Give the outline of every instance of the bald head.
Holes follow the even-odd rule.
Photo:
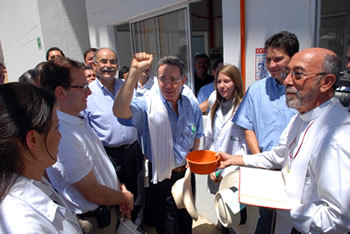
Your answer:
[[[341,66],[339,57],[333,52],[327,49],[321,48],[308,48],[310,49],[305,49],[295,54],[288,65],[287,70],[289,73],[284,82],[286,86],[286,101],[288,106],[297,109],[301,114],[309,111],[333,97],[334,93],[334,85],[337,79]]]

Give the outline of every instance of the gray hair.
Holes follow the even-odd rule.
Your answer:
[[[156,75],[158,78],[158,68],[162,65],[173,65],[177,66],[180,70],[180,74],[181,78],[183,78],[185,74],[185,66],[184,64],[178,57],[174,56],[163,56],[159,61],[156,68]]]
[[[340,58],[336,55],[325,55],[324,58],[324,62],[322,67],[323,67],[324,72],[328,73],[329,74],[334,74],[336,77],[336,81],[337,83],[339,79],[339,75],[341,70],[341,63]]]
[[[104,47],[105,48],[101,48],[97,50],[94,54],[94,63],[97,63],[97,56],[100,51],[103,50],[107,49],[113,52],[115,56],[117,63],[118,61],[118,57],[116,52],[112,49]]]

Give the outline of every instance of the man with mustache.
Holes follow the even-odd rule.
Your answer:
[[[103,145],[114,166],[119,179],[133,194],[135,198],[134,210],[132,212],[132,219],[136,225],[142,228],[143,222],[144,196],[144,157],[138,142],[138,133],[135,127],[121,125],[113,114],[112,109],[115,97],[117,93],[124,81],[115,77],[118,69],[118,61],[116,53],[112,49],[106,48],[102,48],[96,51],[94,60],[96,65],[97,79],[88,85],[92,93],[88,98],[87,107],[85,113],[89,120],[90,124]]]
[[[285,186],[292,209],[288,210],[278,210],[275,229],[275,233],[348,233],[350,229],[350,180],[350,145],[348,141],[350,137],[350,116],[346,108],[341,105],[338,99],[334,97],[334,85],[339,78],[341,63],[339,57],[332,51],[321,48],[309,48],[301,51],[293,56],[282,77],[286,88],[286,102],[289,107],[294,108],[299,112],[291,120],[282,134],[278,145],[271,150],[256,155],[232,156],[221,152],[220,169],[229,165],[237,165],[281,170],[285,181]]]
[[[273,35],[265,41],[266,66],[271,76],[258,81],[251,85],[247,91],[233,119],[233,122],[245,129],[245,136],[250,152],[254,154],[270,150],[278,144],[279,137],[296,111],[288,107],[285,103],[285,89],[281,75],[291,58],[299,49],[299,43],[295,34],[286,31],[282,31]],[[273,214],[273,210],[266,208],[260,208],[260,216],[257,227],[256,234],[261,234],[270,233],[272,224]]]

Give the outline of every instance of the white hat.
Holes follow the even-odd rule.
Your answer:
[[[239,189],[239,171],[237,170],[229,173],[224,177],[220,184],[219,191],[215,196],[215,202],[214,200],[215,210],[220,223],[225,227],[233,228],[236,233],[243,233],[245,234],[254,233],[255,231],[258,219],[258,207],[254,206],[246,206],[239,203],[239,195],[238,197]]]
[[[177,208],[180,209],[186,208],[188,212],[194,220],[198,220],[198,214],[195,205],[192,191],[191,180],[191,172],[189,168],[187,168],[184,177],[176,181],[174,185],[172,187],[171,192],[176,204]]]

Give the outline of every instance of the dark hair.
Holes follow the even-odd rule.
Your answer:
[[[128,73],[130,68],[128,67],[130,66],[124,66],[120,69],[119,70],[118,77],[121,78],[125,78],[122,76],[126,73]]]
[[[44,64],[46,64],[46,61],[44,61],[39,63],[35,66],[34,70],[35,69],[37,73],[40,73]]]
[[[223,99],[217,90],[217,80],[219,73],[221,73],[227,76],[234,82],[235,88],[233,92],[234,106],[233,110],[232,115],[238,107],[240,103],[243,96],[243,83],[241,74],[240,69],[233,65],[226,65],[222,67],[216,72],[214,83],[215,88],[216,92],[216,99],[210,111],[210,114],[212,123],[211,124],[213,128],[214,122],[214,117],[217,110],[220,106],[223,100],[221,99]]]
[[[22,74],[18,79],[19,83],[20,82],[30,83],[36,85],[38,84],[38,74],[35,69],[29,69],[29,70]]]
[[[87,66],[83,65],[82,69],[83,71],[88,70],[94,70],[94,68],[90,66]]]
[[[293,57],[292,56],[299,51],[299,43],[297,38],[295,34],[287,31],[282,31],[280,32],[275,34],[268,38],[265,43],[265,51],[269,48],[278,48],[282,49],[287,53],[289,57]]]
[[[174,56],[163,56],[159,61],[156,68],[156,74],[158,78],[158,68],[162,65],[174,65],[178,67],[180,71],[180,75],[183,80],[185,73],[185,66],[184,64],[178,57]]]
[[[71,84],[71,68],[77,68],[82,69],[82,64],[78,62],[68,58],[63,57],[59,57],[59,58],[52,60],[49,61],[45,64],[44,65],[40,74],[40,83],[41,87],[45,88],[51,91],[52,92],[54,92],[57,86],[61,86],[68,89]]]
[[[13,82],[6,84],[0,86],[0,127],[1,131],[0,138],[0,191],[0,201],[1,201],[14,181],[12,179],[13,173],[21,174],[23,169],[23,163],[21,160],[21,151],[18,146],[27,151],[26,136],[30,130],[34,130],[40,133],[44,133],[46,138],[51,126],[51,119],[54,106],[56,100],[54,95],[49,92],[28,83]]]
[[[210,60],[209,56],[204,53],[197,55],[194,57],[194,63],[197,64],[199,59],[202,58],[208,59],[207,60],[210,68]]]
[[[49,48],[46,54],[46,59],[47,61],[49,57],[49,53],[52,51],[60,51],[60,52],[64,58],[65,56],[63,52],[60,48],[56,47],[52,47],[50,48]]]
[[[0,62],[0,66],[4,69],[6,69],[6,67],[4,66],[5,65]]]
[[[222,63],[223,63],[223,59],[221,59],[223,58],[219,59],[214,63],[213,70],[216,70],[221,62]]]
[[[95,53],[97,50],[96,48],[90,48],[86,50],[83,55],[84,57],[84,61],[88,53],[93,52]]]

